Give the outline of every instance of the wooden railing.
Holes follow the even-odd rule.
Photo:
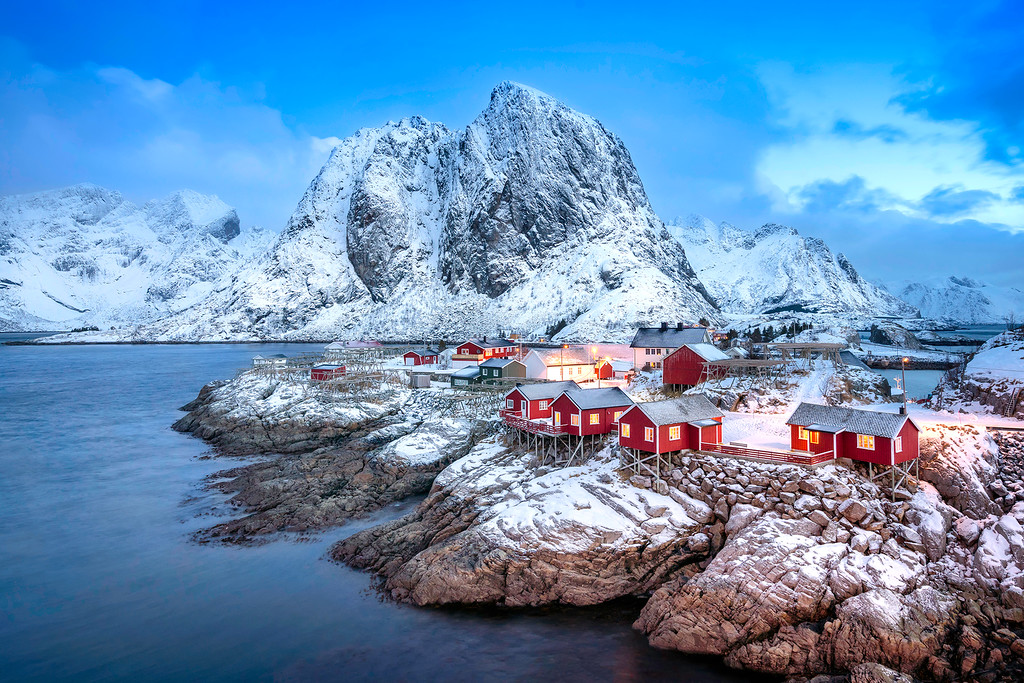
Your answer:
[[[568,425],[557,426],[552,424],[530,420],[522,417],[520,412],[507,409],[503,409],[499,411],[499,415],[506,424],[515,428],[537,434],[544,434],[554,436],[558,436],[567,433]]]
[[[814,465],[834,460],[833,451],[828,451],[816,454],[807,452],[761,449],[725,444],[702,443],[699,450],[729,456],[741,457],[789,464]]]

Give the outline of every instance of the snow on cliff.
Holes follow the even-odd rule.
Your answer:
[[[924,317],[940,320],[944,320],[959,324],[1003,323],[1012,314],[1019,322],[1024,316],[1024,288],[1012,287],[998,287],[968,278],[951,276],[922,282],[905,282],[889,285],[888,290],[919,309]]]
[[[916,309],[861,277],[843,254],[835,255],[821,239],[800,236],[795,229],[770,223],[753,232],[724,223],[717,225],[700,215],[669,222],[668,229],[684,248],[698,276],[724,312],[741,315],[791,312],[796,313],[828,313],[868,317],[887,315],[904,317],[916,315]]]
[[[681,246],[671,239],[651,207],[625,145],[593,118],[574,111],[549,96],[506,81],[495,88],[488,106],[467,128],[455,132],[417,116],[359,132],[339,144],[308,189],[271,252],[196,307],[151,326],[145,334],[160,339],[328,338],[458,336],[508,330],[542,334],[553,325],[566,321],[559,338],[626,340],[637,325],[667,320],[719,319],[717,308],[692,271]]]
[[[214,196],[207,196],[185,190],[137,207],[116,192],[85,183],[57,190],[0,198],[0,330],[39,329],[61,329],[89,325],[103,327],[132,325],[145,322],[196,303],[212,291],[215,280],[233,271],[239,262],[269,243],[269,234],[259,229],[241,231],[236,211]]]

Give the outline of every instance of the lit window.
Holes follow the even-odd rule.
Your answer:
[[[628,438],[630,435],[630,424],[623,424],[620,428],[620,432],[622,437]]]
[[[614,422],[618,422],[622,413],[622,411],[616,411],[613,416],[613,420]]]
[[[870,450],[874,450],[875,444],[874,436],[864,435],[857,434],[857,447],[863,449]]]
[[[810,435],[810,443],[814,444],[818,444],[819,442],[820,436],[818,432],[811,432]]]
[[[589,423],[592,425],[598,425],[600,421],[600,415],[597,413],[592,413],[589,417]]]
[[[654,442],[654,429],[650,427],[645,427],[645,440],[650,442]]]
[[[895,440],[895,452],[899,453],[902,452],[902,437],[897,437]]]
[[[570,421],[572,426],[579,426],[580,422],[579,414],[573,414],[571,415],[571,419]]]
[[[809,437],[808,436],[808,430],[803,427],[798,427],[798,439],[802,441],[807,441]]]
[[[680,439],[681,430],[680,426],[672,426],[669,430],[669,440],[676,440]]]

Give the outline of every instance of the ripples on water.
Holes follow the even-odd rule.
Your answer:
[[[371,523],[358,522],[301,543],[283,539],[255,548],[194,545],[189,534],[218,520],[212,512],[226,497],[200,489],[202,478],[237,461],[201,459],[205,445],[169,429],[178,411],[209,380],[231,376],[257,353],[294,353],[312,348],[304,345],[149,345],[145,346],[0,347],[0,606],[0,678],[7,680],[113,680],[337,679],[342,680],[751,680],[748,675],[731,672],[716,661],[657,651],[629,627],[640,606],[630,601],[598,609],[533,611],[423,610],[381,601],[371,588],[369,576],[323,560],[330,543]],[[398,516],[409,504],[384,510],[377,519]]]

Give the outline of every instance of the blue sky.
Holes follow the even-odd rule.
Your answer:
[[[770,221],[788,224],[846,253],[865,276],[887,280],[965,274],[999,284],[1024,284],[1024,49],[1024,12],[1018,3],[862,3],[827,8],[827,3],[675,3],[623,10],[623,3],[409,4],[309,4],[302,8],[259,2],[214,7],[183,0],[166,4],[23,3],[8,8],[0,34],[0,193],[33,191],[89,180],[141,201],[185,187],[217,195],[238,208],[243,221],[280,229],[336,140],[362,128],[416,113],[458,129],[482,110],[495,83],[505,79],[526,82],[597,118],[626,142],[656,210],[665,218],[693,213],[751,228]]]

